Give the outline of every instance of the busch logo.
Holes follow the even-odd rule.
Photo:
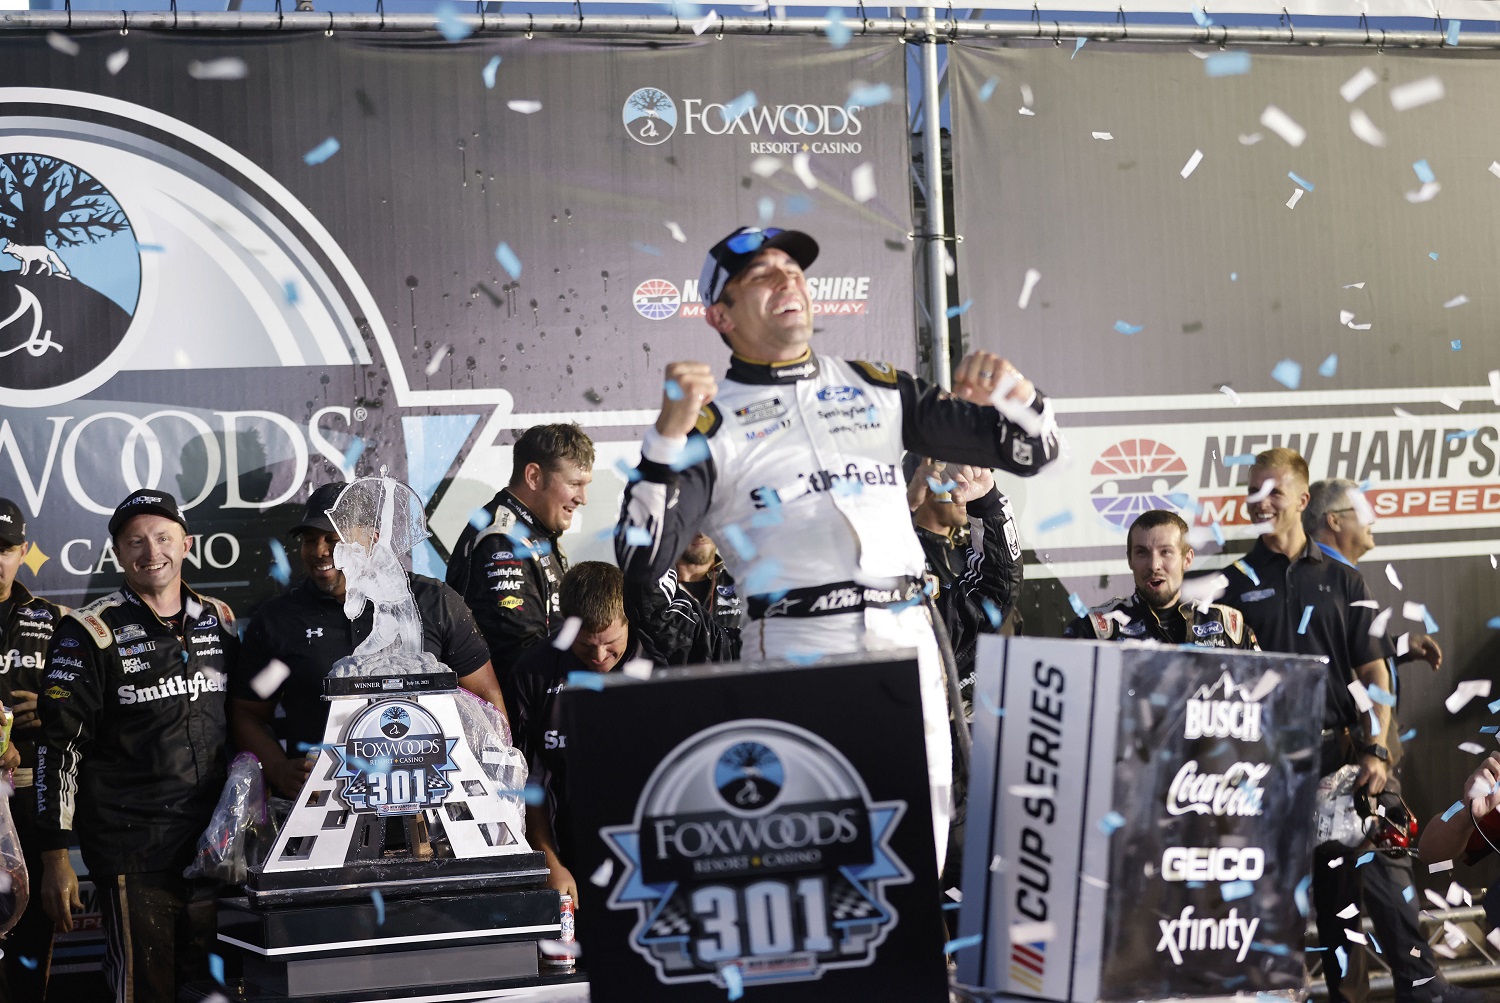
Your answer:
[[[1213,686],[1202,686],[1186,703],[1185,739],[1192,740],[1202,738],[1232,738],[1240,741],[1257,742],[1261,739],[1261,705],[1257,702],[1245,700],[1246,691],[1237,685],[1226,671]]]

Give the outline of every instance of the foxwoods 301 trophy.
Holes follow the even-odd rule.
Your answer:
[[[345,612],[352,620],[373,602],[373,631],[351,656],[338,660],[323,686],[331,711],[315,765],[264,863],[250,869],[245,898],[220,905],[219,940],[241,954],[250,998],[338,1000],[344,998],[460,998],[538,983],[538,940],[558,937],[559,895],[546,887],[545,858],[525,842],[523,801],[526,767],[497,711],[458,689],[454,672],[422,648],[422,626],[400,557],[428,536],[420,500],[408,486],[381,473],[349,484],[328,513],[340,535],[333,560],[346,576]]]

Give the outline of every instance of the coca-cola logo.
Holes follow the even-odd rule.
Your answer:
[[[1263,789],[1260,785],[1272,766],[1267,763],[1236,762],[1223,773],[1200,773],[1198,760],[1189,760],[1179,770],[1168,789],[1167,810],[1171,815],[1202,814],[1238,817],[1262,815]]]

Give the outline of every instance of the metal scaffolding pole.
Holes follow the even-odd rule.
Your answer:
[[[939,48],[938,23],[935,8],[923,8],[926,33],[922,43],[923,113],[923,141],[926,193],[924,226],[927,273],[927,299],[931,332],[930,363],[933,382],[944,389],[951,389],[951,375],[945,265],[945,192],[942,174],[941,109],[939,86]]]

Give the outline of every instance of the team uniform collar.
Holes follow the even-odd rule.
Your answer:
[[[1335,548],[1323,543],[1320,541],[1316,541],[1317,547],[1329,558],[1352,568],[1357,566]]]
[[[537,518],[529,508],[506,487],[501,489],[502,503],[513,510],[520,519],[534,535],[538,534],[552,540],[556,539],[559,534],[555,534],[541,526]]]
[[[810,349],[797,359],[779,362],[764,362],[748,359],[736,354],[732,355],[727,377],[741,383],[766,385],[794,383],[817,376],[819,371],[818,361]]]

